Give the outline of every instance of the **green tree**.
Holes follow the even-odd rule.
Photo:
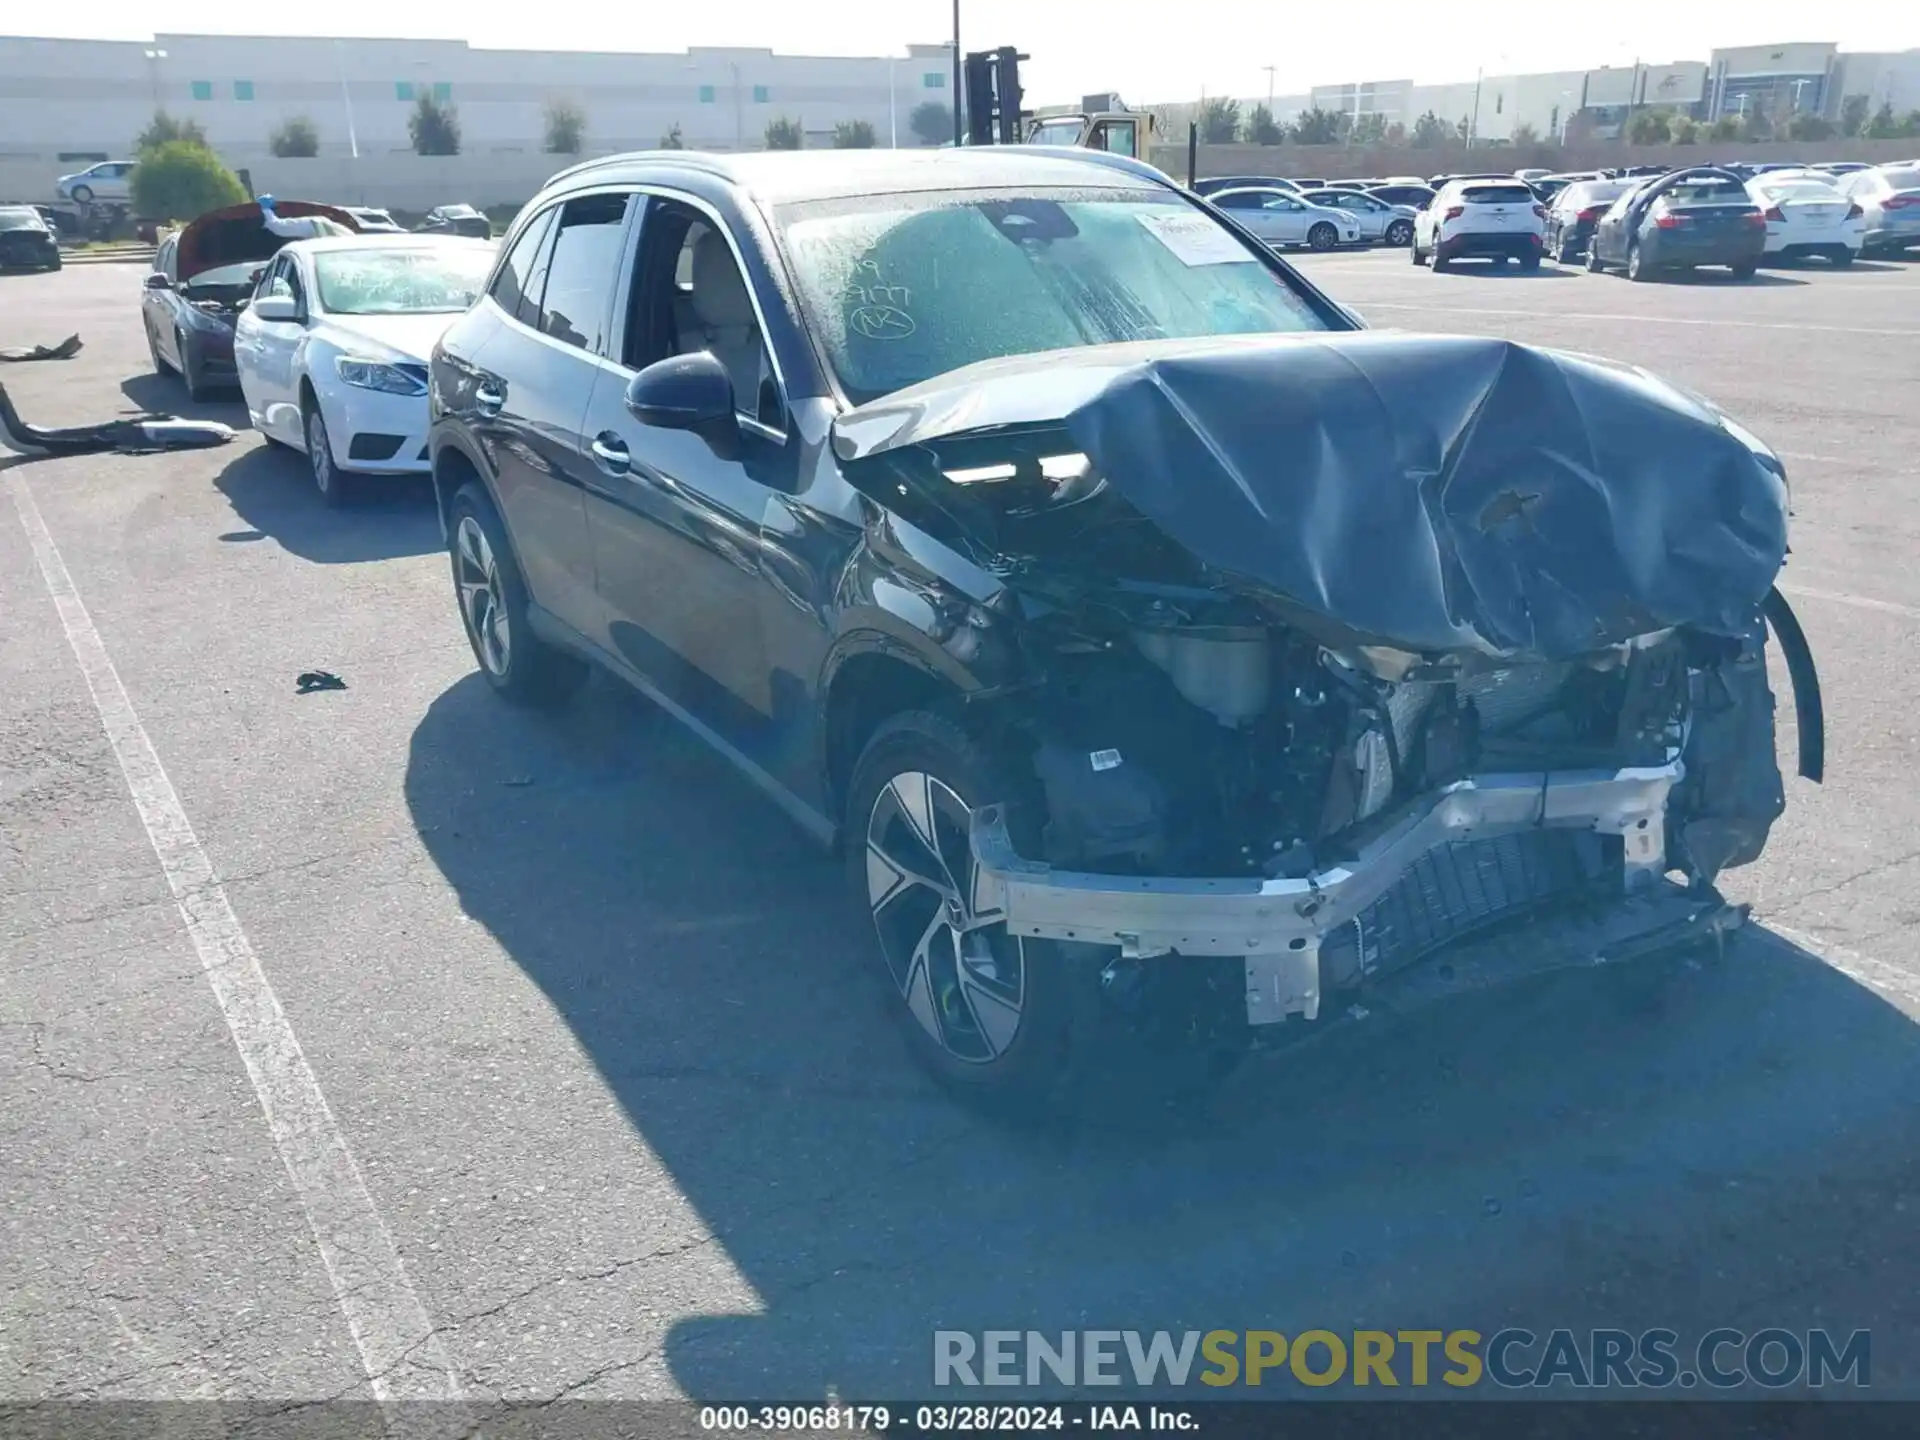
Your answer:
[[[1908,112],[1901,122],[1901,138],[1911,138],[1920,137],[1920,108]]]
[[[132,205],[137,216],[157,221],[188,222],[212,210],[245,203],[249,197],[238,179],[205,144],[176,139],[142,151],[130,180]]]
[[[1511,140],[1514,145],[1534,145],[1540,143],[1541,138],[1536,128],[1529,122],[1522,122],[1512,130]]]
[[[1701,128],[1695,120],[1687,116],[1676,116],[1669,125],[1669,136],[1671,144],[1680,145],[1692,145],[1697,142]]]
[[[1867,123],[1862,133],[1865,139],[1887,139],[1898,138],[1899,126],[1890,101],[1883,103]]]
[[[1633,115],[1626,128],[1626,139],[1633,145],[1659,145],[1669,143],[1671,136],[1669,114],[1660,110],[1643,110]]]
[[[134,141],[134,151],[136,155],[180,140],[204,147],[208,144],[204,130],[197,122],[190,119],[177,120],[163,109],[156,109],[152,120]]]
[[[1445,143],[1450,137],[1449,127],[1430,109],[1415,120],[1410,142],[1412,147],[1418,149],[1435,148]]]
[[[1209,144],[1230,144],[1238,140],[1241,128],[1241,120],[1238,102],[1224,97],[1214,97],[1203,102],[1199,116],[1200,141]]]
[[[908,117],[908,129],[922,145],[935,146],[952,140],[954,121],[953,111],[943,102],[929,100],[915,107]]]
[[[1352,123],[1346,137],[1349,143],[1360,145],[1376,145],[1384,143],[1387,126],[1385,116],[1376,111],[1356,118]]]
[[[576,155],[581,152],[586,121],[583,110],[571,100],[555,98],[548,101],[545,108],[545,149],[547,153]]]
[[[1834,124],[1823,117],[1809,112],[1800,112],[1790,117],[1786,127],[1787,138],[1802,141],[1819,141],[1833,138],[1836,132]]]
[[[409,116],[408,128],[415,153],[425,156],[452,156],[461,152],[461,132],[455,107],[439,100],[428,89],[418,92],[413,113]]]
[[[834,148],[845,149],[873,148],[876,143],[874,127],[866,120],[839,121],[835,126],[832,143]]]
[[[798,121],[779,116],[765,126],[764,137],[765,147],[769,150],[798,150],[804,147],[804,134]]]
[[[1841,132],[1848,137],[1859,137],[1869,118],[1870,100],[1867,95],[1853,94],[1844,98],[1841,110]]]
[[[1742,137],[1742,125],[1740,117],[1729,115],[1720,117],[1708,129],[1707,134],[1710,141],[1721,142],[1737,140]]]
[[[1338,113],[1315,106],[1301,113],[1297,118],[1293,127],[1293,140],[1301,145],[1327,145],[1337,143],[1341,137],[1341,124],[1344,117]]]
[[[1270,108],[1264,104],[1253,106],[1247,121],[1247,136],[1254,143],[1262,145],[1280,145],[1287,139],[1287,129],[1276,122]]]
[[[269,138],[269,149],[274,156],[282,158],[311,158],[318,154],[319,138],[316,126],[310,118],[302,115],[291,117],[273,131]]]
[[[686,148],[680,124],[676,121],[667,133],[660,138],[657,148],[664,150],[681,150]]]
[[[1408,140],[1408,134],[1407,127],[1402,122],[1396,121],[1388,124],[1384,137],[1385,143],[1395,146],[1401,146],[1406,144]]]

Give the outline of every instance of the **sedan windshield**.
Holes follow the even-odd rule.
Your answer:
[[[1173,194],[1076,190],[1056,192],[938,192],[884,195],[782,206],[776,216],[805,311],[847,396],[857,404],[985,359],[1116,342],[1326,329],[1314,307],[1232,232]]]
[[[492,249],[477,246],[472,248],[344,249],[318,252],[314,258],[320,306],[324,312],[341,315],[368,315],[463,312],[471,306],[483,288],[494,258]]]
[[[0,208],[0,231],[26,229],[45,229],[42,219],[38,213],[32,210],[23,208]]]

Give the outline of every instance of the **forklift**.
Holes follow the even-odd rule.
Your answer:
[[[965,118],[968,145],[1023,144],[1088,148],[1148,162],[1156,138],[1152,113],[1131,110],[1112,92],[1083,96],[1079,107],[1050,107],[1035,111],[1022,111],[1018,62],[1031,58],[1012,47],[966,54],[965,58]]]

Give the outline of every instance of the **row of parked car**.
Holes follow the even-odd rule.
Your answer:
[[[1349,244],[1378,243],[1409,246],[1415,263],[1445,268],[1457,258],[1486,257],[1534,266],[1544,257],[1597,269],[1616,263],[1635,276],[1720,263],[1745,276],[1765,260],[1819,258],[1844,267],[1862,254],[1897,253],[1920,246],[1920,161],[1877,166],[1855,161],[1812,164],[1728,162],[1674,169],[1652,166],[1555,174],[1539,171],[1341,181],[1249,176],[1213,177],[1193,188],[1270,244],[1326,250]]]

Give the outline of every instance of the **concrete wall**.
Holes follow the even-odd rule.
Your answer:
[[[1716,159],[1753,159],[1773,161],[1859,160],[1881,164],[1920,156],[1920,140],[1776,142],[1762,145],[1708,144],[1689,146],[1633,146],[1610,142],[1564,146],[1557,145],[1478,147],[1450,146],[1421,149],[1390,147],[1201,146],[1198,175],[1260,174],[1321,176],[1331,179],[1402,174],[1423,176],[1448,172],[1506,171],[1537,166],[1564,172],[1625,165],[1708,163]],[[1186,179],[1186,148],[1164,144],[1154,149],[1153,163],[1178,181]]]

